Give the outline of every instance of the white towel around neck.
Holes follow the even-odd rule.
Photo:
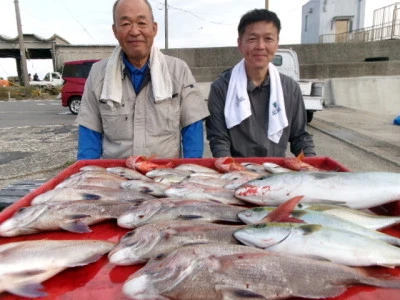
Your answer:
[[[244,59],[242,59],[233,69],[229,83],[224,111],[225,119],[227,128],[229,129],[239,124],[252,115],[250,101],[247,91],[247,75],[246,75]],[[270,89],[269,110],[267,135],[270,140],[275,143],[279,143],[284,128],[288,126],[283,94],[281,82],[279,73],[276,67],[270,62],[268,66],[270,81]]]
[[[102,90],[100,100],[105,101],[111,108],[115,108],[115,104],[120,104],[122,100],[122,70],[123,66],[122,59],[122,50],[120,46],[117,45],[107,63],[105,76]],[[172,83],[165,57],[157,47],[153,45],[151,49],[149,64],[153,94],[156,102],[171,98],[172,94]]]

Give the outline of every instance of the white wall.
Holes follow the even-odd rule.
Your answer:
[[[319,43],[319,35],[330,34],[335,34],[334,17],[355,16],[352,18],[353,24],[352,29],[355,30],[363,28],[364,24],[365,8],[365,4],[366,0],[311,0],[302,6],[302,25],[301,44]],[[307,15],[308,22],[307,31],[305,31],[305,21]]]

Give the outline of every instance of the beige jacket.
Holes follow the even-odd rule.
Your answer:
[[[113,108],[99,100],[101,94],[107,63],[107,59],[98,62],[93,65],[86,83],[79,114],[76,121],[80,125],[103,134],[103,151],[102,158],[126,158],[131,155],[137,155],[154,156],[158,158],[176,158],[181,157],[181,129],[208,116],[209,114],[206,102],[200,91],[196,86],[195,80],[187,64],[182,60],[169,56],[165,56],[173,86],[173,93],[170,98],[155,103],[150,80],[137,96],[129,77],[123,74],[122,85],[123,90],[121,104]]]

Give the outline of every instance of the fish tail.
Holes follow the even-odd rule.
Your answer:
[[[385,288],[400,289],[400,279],[395,275],[390,273],[391,269],[386,268],[382,267],[383,268],[356,268],[362,274],[362,278],[361,283],[373,286],[381,287]]]

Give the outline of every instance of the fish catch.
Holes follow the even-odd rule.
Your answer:
[[[140,191],[117,189],[103,189],[95,187],[87,187],[85,188],[81,187],[79,188],[63,188],[50,190],[44,193],[37,196],[32,200],[31,205],[41,204],[48,202],[62,202],[84,200],[91,200],[114,201],[130,201],[143,199],[149,199],[154,198],[152,195],[139,192]]]
[[[33,298],[46,296],[47,294],[43,289],[41,283],[67,268],[83,266],[95,262],[114,247],[114,243],[97,240],[38,240],[36,241],[25,241],[9,243],[0,245],[0,298],[2,292],[8,292],[23,297]]]
[[[244,210],[238,213],[238,217],[246,224],[256,224],[265,222],[265,219],[270,222],[278,221],[281,222],[303,222],[309,224],[318,224],[324,226],[346,230],[355,233],[386,242],[400,247],[400,239],[385,233],[369,229],[348,221],[342,219],[335,216],[316,211],[308,210],[289,210],[286,216],[284,210],[277,215],[275,207],[256,207]],[[270,212],[276,215],[272,218],[269,216]]]
[[[227,225],[202,222],[196,222],[181,220],[167,220],[169,221],[157,222],[141,226],[129,232],[123,236],[118,244],[108,255],[110,262],[119,265],[130,265],[144,263],[150,259],[159,255],[171,252],[173,250],[190,245],[215,243],[224,244],[238,244],[238,242],[233,236],[233,232],[245,225]]]
[[[235,238],[244,244],[249,246],[253,246],[275,252],[320,259],[349,266],[379,266],[394,267],[400,265],[400,248],[394,246],[385,242],[341,229],[328,227],[314,224],[280,223],[271,222],[262,224],[252,225],[238,229],[234,234]]]
[[[296,209],[301,209],[312,210],[335,216],[344,220],[352,222],[369,229],[376,230],[380,230],[400,223],[400,216],[389,216],[379,215],[365,211],[354,209],[349,208],[344,206],[329,204],[307,203],[299,203]]]
[[[175,219],[186,220],[212,222],[225,222],[242,223],[237,216],[239,212],[243,210],[243,207],[229,205],[203,200],[196,200],[175,198],[163,198],[159,199],[153,199],[145,201],[133,209],[124,213],[117,219],[118,225],[124,228],[135,228],[142,225],[155,222]]]
[[[305,196],[301,203],[310,203],[314,202],[344,205],[351,208],[361,209],[374,207],[400,199],[400,173],[386,172],[287,172],[261,177],[250,181],[235,190],[235,196],[243,200],[262,206],[277,206],[295,196]]]
[[[89,201],[53,202],[25,207],[16,212],[12,217],[0,224],[0,236],[9,237],[37,233],[43,231],[64,229],[65,230],[78,233],[91,232],[89,226],[110,219],[115,219],[125,212],[137,206],[142,201],[134,202],[100,201],[87,200]]]
[[[133,299],[263,299],[281,299],[293,297],[314,298],[327,298],[341,295],[349,286],[362,284],[380,287],[400,288],[400,281],[389,279],[385,280],[374,277],[365,270],[354,268],[319,260],[286,255],[249,247],[237,245],[219,245],[211,244],[183,247],[168,254],[151,260],[142,268],[129,277],[123,287],[123,293]]]
[[[181,182],[183,183],[174,184],[165,189],[165,195],[168,197],[183,198],[187,199],[200,200],[206,200],[215,201],[220,203],[236,205],[245,205],[245,202],[235,197],[233,190],[229,190],[224,188],[213,187],[195,183],[187,182]]]

